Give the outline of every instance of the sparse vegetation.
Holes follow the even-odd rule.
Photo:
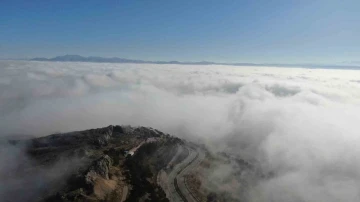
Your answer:
[[[56,134],[49,136],[31,140],[27,149],[28,153],[37,165],[49,167],[53,166],[61,159],[66,159],[73,158],[82,163],[70,170],[63,183],[58,186],[49,186],[42,194],[40,201],[57,201],[61,202],[74,201],[114,202],[122,199],[124,194],[122,188],[126,185],[129,189],[126,202],[139,201],[155,201],[164,202],[168,201],[165,193],[162,189],[156,182],[157,173],[165,166],[166,166],[175,154],[177,144],[182,144],[182,140],[170,136],[151,128],[141,127],[133,128],[129,126],[124,127],[118,126],[108,126],[110,127],[75,132],[64,134]],[[133,156],[126,154],[129,150],[138,146],[141,145],[136,151]],[[157,138],[152,142],[144,143],[148,138]]]

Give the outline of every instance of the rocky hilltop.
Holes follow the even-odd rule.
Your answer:
[[[111,125],[107,127],[52,135],[30,139],[12,140],[2,147],[2,151],[8,152],[0,157],[8,159],[9,164],[0,166],[0,199],[5,202],[16,201],[44,202],[57,201],[62,202],[69,201],[112,202],[155,201],[159,202],[172,201],[177,202],[216,201],[246,201],[246,188],[253,185],[259,174],[255,172],[251,164],[236,157],[221,153],[215,154],[211,153],[203,146],[191,143],[149,127],[113,126]],[[224,168],[228,171],[223,173]]]
[[[24,183],[22,187],[12,186],[2,192],[1,198],[7,201],[149,201],[168,201],[162,188],[156,183],[157,173],[171,161],[176,152],[177,145],[183,145],[184,141],[151,128],[123,126],[108,126],[108,127],[61,134],[56,134],[24,141],[10,141],[12,146],[21,148],[25,153],[26,159],[16,167],[8,177],[1,176],[10,183],[14,183],[14,175],[18,181]],[[26,193],[22,195],[17,193]]]

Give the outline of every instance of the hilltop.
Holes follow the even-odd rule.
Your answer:
[[[224,154],[213,155],[204,147],[178,138],[149,127],[113,126],[108,127],[65,133],[54,134],[47,136],[28,139],[9,140],[7,145],[1,145],[8,150],[8,164],[4,167],[6,175],[0,176],[3,184],[9,185],[0,189],[0,196],[5,202],[16,201],[45,202],[56,201],[63,202],[72,201],[111,202],[116,201],[120,202],[151,201],[164,202],[173,201],[177,202],[184,201],[243,201],[243,196],[238,194],[236,190],[222,190],[222,186],[240,186],[233,180],[237,178],[251,186],[250,178],[255,179],[256,174],[249,163]],[[235,163],[239,169],[229,174],[230,178],[226,177],[220,182],[207,178],[218,166],[233,165]],[[248,177],[244,178],[245,172]]]

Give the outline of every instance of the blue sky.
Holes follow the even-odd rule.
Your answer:
[[[280,63],[319,63],[323,64],[348,63],[360,61],[360,0],[346,1],[309,1],[305,0],[263,1],[197,0],[193,1],[183,0],[152,0],[86,1],[25,0],[21,1],[16,0],[6,1],[2,0],[0,7],[0,58],[15,58],[50,57],[67,54],[78,54],[86,56],[113,56],[136,59],[153,60],[206,61],[227,62]]]

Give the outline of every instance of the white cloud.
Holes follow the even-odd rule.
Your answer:
[[[360,197],[360,152],[360,124],[360,86],[358,82],[359,71],[353,70],[339,70],[263,67],[207,66],[136,64],[59,63],[32,62],[0,61],[0,131],[1,135],[18,134],[45,135],[55,132],[64,132],[105,126],[111,124],[126,124],[151,126],[178,136],[203,140],[215,149],[236,153],[248,159],[256,160],[264,171],[274,174],[269,179],[263,180],[250,191],[253,201],[358,201]]]

